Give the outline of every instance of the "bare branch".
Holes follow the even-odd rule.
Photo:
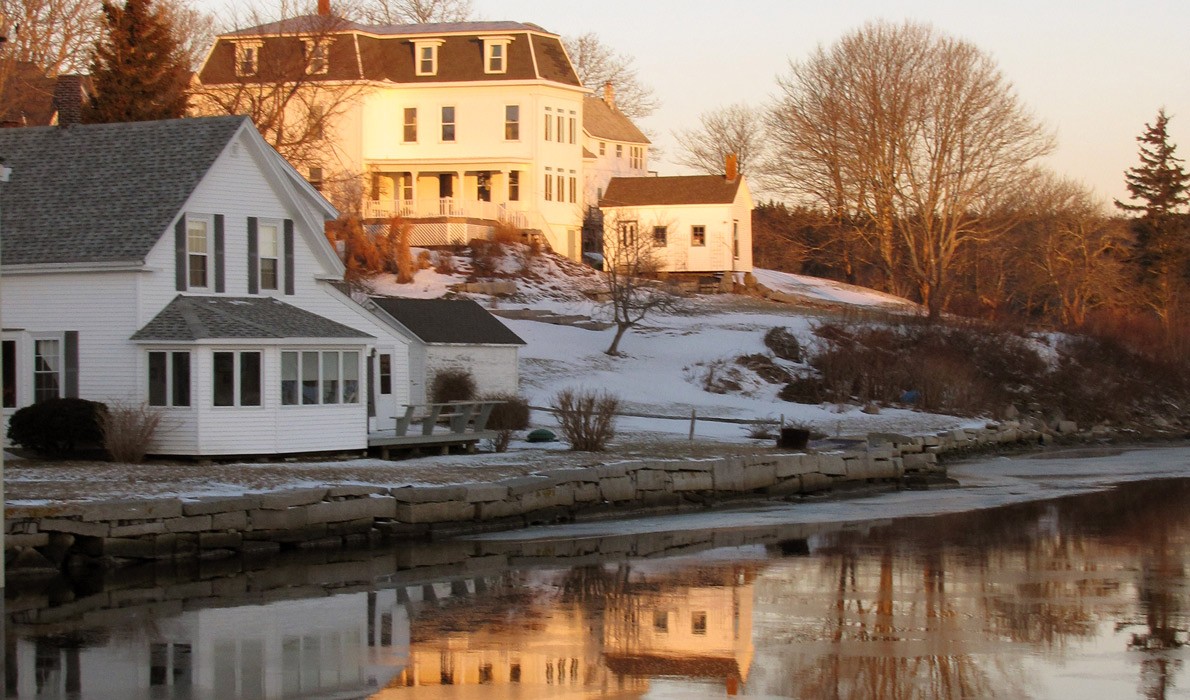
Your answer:
[[[651,87],[641,82],[632,57],[609,48],[596,34],[590,32],[579,36],[563,37],[563,43],[579,78],[583,85],[592,90],[602,90],[605,84],[610,83],[614,92],[616,109],[631,119],[639,119],[651,115],[659,106],[659,101]]]

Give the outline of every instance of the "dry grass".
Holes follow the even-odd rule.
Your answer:
[[[109,405],[106,411],[100,414],[99,422],[104,438],[104,446],[113,461],[122,463],[137,464],[141,463],[154,444],[163,417],[159,410],[144,404],[113,403]]]

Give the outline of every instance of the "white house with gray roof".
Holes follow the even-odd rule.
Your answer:
[[[0,184],[0,238],[2,242],[3,410],[6,419],[18,408],[52,396],[73,396],[106,402],[147,403],[164,413],[163,430],[153,453],[210,456],[365,449],[370,428],[392,415],[375,416],[374,373],[385,355],[391,402],[409,401],[409,336],[386,324],[334,287],[344,268],[322,231],[338,212],[263,140],[246,117],[218,117],[150,122],[0,130],[0,154],[13,172],[10,182]]]

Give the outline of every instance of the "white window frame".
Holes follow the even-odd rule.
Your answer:
[[[516,105],[505,105],[505,122],[504,141],[520,141],[520,104]],[[515,132],[510,135],[510,131]]]
[[[188,214],[186,216],[186,277],[188,289],[213,289],[212,279],[213,275],[214,216],[203,214]],[[203,243],[202,250],[198,250],[196,232],[198,227],[193,225],[202,224],[203,231],[202,238]],[[195,278],[195,263],[201,260],[202,283],[196,283]]]
[[[451,105],[445,105],[440,108],[441,124],[440,137],[442,142],[447,143],[454,143],[457,139],[457,111],[455,106]],[[447,110],[450,110],[450,121],[447,120]],[[448,125],[449,127],[449,138],[447,138],[448,134]]]
[[[508,47],[513,40],[512,36],[493,36],[484,38],[484,60],[485,74],[506,74],[508,65]]]
[[[262,349],[222,348],[212,349],[211,360],[211,372],[210,376],[212,392],[211,403],[214,409],[248,408],[255,409],[263,408],[265,403],[265,376],[264,353]],[[216,357],[221,354],[232,354],[232,404],[216,404]],[[243,355],[252,354],[259,358],[258,379],[256,390],[257,403],[244,403],[245,394],[243,383]]]
[[[258,283],[260,291],[278,291],[281,287],[282,231],[282,222],[278,220],[259,220],[257,226],[257,247]],[[266,255],[266,230],[272,230],[273,248],[272,255]],[[272,261],[272,286],[268,285],[266,281],[266,261]]]
[[[358,405],[361,401],[361,374],[360,365],[361,351],[333,348],[312,347],[281,350],[281,404],[283,408],[298,408],[307,406]],[[296,362],[296,377],[287,377],[287,366]],[[296,382],[291,397],[286,397],[286,382]],[[334,356],[334,377],[328,370],[327,360]],[[334,395],[328,401],[328,382],[333,382]],[[354,391],[349,392],[346,387],[349,381],[354,381]],[[306,382],[312,382],[312,393],[305,391]],[[311,367],[306,364],[311,358],[314,362]],[[354,356],[353,364],[349,356]]]
[[[329,49],[330,39],[326,37],[312,38],[302,38],[304,46],[303,53],[305,60],[305,70],[307,75],[325,75],[329,68]]]
[[[240,41],[235,43],[235,72],[237,76],[245,77],[258,75],[259,67],[259,54],[263,45],[263,41]]]
[[[438,69],[438,49],[444,43],[444,39],[423,39],[414,41],[414,63],[416,76],[436,76]]]
[[[192,352],[186,348],[160,348],[147,351],[147,363],[146,368],[147,390],[146,403],[155,408],[191,408],[194,404],[194,374],[193,370],[195,365]],[[163,403],[154,403],[153,398],[153,385],[152,364],[154,355],[162,355],[165,363],[164,372]],[[185,403],[178,403],[175,378],[178,356],[184,356],[186,360],[186,368],[187,380]]]
[[[33,359],[31,370],[32,389],[33,393],[32,398],[34,403],[51,398],[60,398],[64,396],[65,369],[65,335],[61,333],[31,333],[32,349],[31,355]],[[52,396],[39,396],[38,378],[43,375],[51,375],[56,377],[56,394]],[[56,352],[53,356],[39,354],[39,345],[45,342],[56,342]],[[39,369],[39,360],[43,357],[52,357],[56,365],[46,370]]]
[[[706,247],[706,239],[707,229],[705,225],[692,225],[690,243],[691,247]]]

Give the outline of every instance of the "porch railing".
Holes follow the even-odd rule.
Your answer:
[[[528,228],[531,218],[527,212],[508,208],[508,204],[500,204],[483,201],[466,201],[451,197],[434,200],[365,200],[364,213],[366,218],[375,219],[384,219],[400,216],[407,219],[419,219],[439,217],[465,217],[504,222],[520,228]]]

